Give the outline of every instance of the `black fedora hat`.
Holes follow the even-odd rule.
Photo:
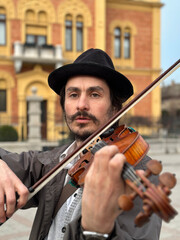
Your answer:
[[[105,80],[111,89],[117,93],[122,98],[122,102],[126,101],[133,93],[133,87],[130,81],[123,75],[119,72],[115,70],[114,66],[110,57],[103,51],[99,49],[89,49],[80,55],[74,62],[75,63],[65,65],[55,70],[49,75],[48,80],[49,86],[59,95],[62,88],[66,83],[68,79],[74,76],[94,76]]]

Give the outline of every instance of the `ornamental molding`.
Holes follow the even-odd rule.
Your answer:
[[[18,19],[24,20],[25,16],[26,9],[27,10],[33,10],[36,14],[42,11],[46,12],[48,16],[48,22],[52,23],[56,21],[56,14],[55,9],[51,1],[49,0],[30,0],[32,1],[26,0],[19,0],[17,6],[17,15]]]
[[[11,76],[13,75],[11,75],[7,72],[3,70],[1,70],[0,73],[0,82],[1,80],[5,81],[5,82],[7,89],[9,89],[15,87],[15,81],[13,77]]]
[[[0,8],[4,8],[6,12],[7,19],[11,19],[15,18],[15,6],[12,0],[5,0],[7,1],[3,0],[0,0]]]
[[[88,27],[92,26],[92,17],[89,9],[87,5],[80,0],[65,0],[64,2],[60,4],[57,11],[58,19],[58,23],[63,24],[64,24],[65,17],[67,14],[71,14],[75,19],[78,15],[84,16],[83,17],[84,22],[83,20],[85,26]]]

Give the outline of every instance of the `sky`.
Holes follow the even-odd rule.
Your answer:
[[[163,72],[167,69],[180,58],[180,0],[161,0],[161,2],[165,4],[164,5],[161,9],[161,67]],[[172,80],[177,83],[180,83],[180,66],[176,71],[163,82],[164,85],[170,85],[170,84]]]

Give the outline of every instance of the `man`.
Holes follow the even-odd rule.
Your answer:
[[[3,159],[0,162],[0,221],[3,222],[14,213],[16,204],[15,191],[20,196],[16,208],[37,206],[38,208],[30,238],[31,240],[40,239],[53,240],[62,239],[66,240],[83,239],[106,239],[131,240],[135,239],[152,240],[158,240],[159,236],[161,221],[157,216],[153,215],[148,223],[141,228],[134,226],[134,219],[142,207],[141,200],[137,198],[135,201],[135,206],[130,212],[121,212],[117,201],[119,196],[129,191],[128,187],[120,176],[126,159],[115,146],[107,146],[96,152],[94,156],[94,160],[85,178],[84,188],[78,188],[75,193],[70,196],[55,214],[57,204],[62,193],[63,186],[68,183],[67,169],[63,170],[27,203],[28,192],[27,187],[31,186],[40,178],[84,141],[89,136],[101,126],[121,108],[122,103],[128,99],[133,93],[133,88],[129,80],[124,76],[115,70],[112,62],[109,56],[101,50],[97,49],[89,49],[77,58],[74,63],[62,67],[51,73],[48,80],[50,86],[55,92],[61,96],[61,104],[64,111],[66,121],[69,128],[75,137],[75,141],[69,146],[62,146],[51,151],[38,153],[32,151],[18,155],[0,149],[0,157]],[[149,157],[145,157],[138,165],[138,168],[144,169]],[[4,209],[4,196],[6,196],[6,202],[7,208],[5,213]],[[74,159],[68,166],[69,169],[78,159]]]

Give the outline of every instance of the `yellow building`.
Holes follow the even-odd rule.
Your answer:
[[[62,112],[59,106],[59,100],[52,90],[48,87],[47,80],[49,73],[59,66],[72,62],[75,58],[85,50],[89,48],[99,48],[104,50],[112,57],[116,70],[126,75],[133,83],[136,95],[157,77],[160,75],[160,11],[163,4],[158,0],[46,0],[0,0],[0,125],[7,124],[13,125],[18,131],[19,136],[19,140],[26,139],[28,132],[27,124],[28,120],[27,115],[28,110],[27,97],[31,95],[31,88],[35,86],[38,90],[37,94],[43,98],[41,105],[42,111],[42,138],[50,141],[60,139],[66,128],[64,128]],[[160,96],[160,88],[156,88],[152,93],[131,110],[128,116],[134,116],[144,119],[158,119],[160,116],[161,97]],[[148,134],[152,133],[153,129],[144,128],[144,133]]]

